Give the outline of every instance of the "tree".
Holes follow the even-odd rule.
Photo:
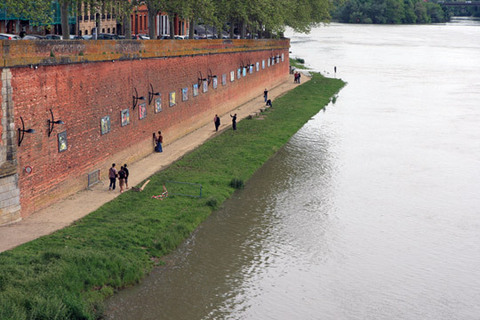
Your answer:
[[[412,24],[416,23],[416,21],[417,17],[416,17],[414,4],[412,0],[404,0],[404,11],[405,15],[404,18],[403,23]]]
[[[23,20],[29,20],[31,25],[37,25],[48,24],[52,22],[52,15],[53,13],[51,0],[37,0],[33,1],[29,0],[4,0],[0,2],[0,10],[6,10],[8,14],[17,17],[21,18]]]
[[[386,9],[385,13],[386,17],[386,22],[390,24],[401,24],[405,17],[404,4],[402,0],[386,0]]]
[[[327,22],[331,19],[330,13],[332,6],[330,1],[302,0],[297,1],[288,1],[288,12],[285,13],[287,18],[286,20],[286,24],[298,32],[309,32],[311,28],[316,26],[322,22]]]
[[[417,23],[428,23],[430,22],[430,18],[428,17],[426,7],[423,2],[416,2],[414,8],[417,19]]]

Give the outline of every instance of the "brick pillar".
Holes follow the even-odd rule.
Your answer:
[[[0,133],[1,137],[0,142],[0,225],[18,221],[21,219],[20,214],[20,193],[18,180],[15,135],[11,81],[12,76],[9,68],[3,68],[1,74],[1,94]]]

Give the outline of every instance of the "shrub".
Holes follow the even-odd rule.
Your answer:
[[[214,197],[209,197],[206,201],[206,203],[205,204],[210,207],[214,209],[216,209],[218,205],[218,200]]]
[[[244,184],[243,180],[237,178],[233,178],[230,183],[230,186],[235,189],[243,189],[244,185]]]

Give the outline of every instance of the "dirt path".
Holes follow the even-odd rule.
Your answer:
[[[0,227],[0,252],[6,251],[24,243],[54,232],[71,224],[115,198],[120,194],[118,190],[108,191],[109,181],[102,181],[88,190],[81,191],[16,223]],[[162,153],[154,153],[135,163],[127,164],[130,172],[129,183],[130,187],[137,185],[160,170],[166,167],[197,147],[216,134],[212,122],[177,140],[165,145]],[[243,119],[265,107],[262,89],[259,96],[231,111],[231,113],[237,113],[238,120]],[[269,90],[269,97],[272,101],[295,87],[292,74],[287,81]],[[231,120],[229,114],[221,115],[221,125],[219,130],[231,129]],[[303,76],[304,81],[310,80],[308,76]]]

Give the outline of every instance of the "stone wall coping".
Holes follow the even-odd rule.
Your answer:
[[[285,49],[290,47],[290,39],[210,39],[206,40],[14,40],[0,40],[0,67],[22,67],[29,66],[33,68],[39,65],[52,65],[119,60],[128,60],[158,58],[214,54]]]

